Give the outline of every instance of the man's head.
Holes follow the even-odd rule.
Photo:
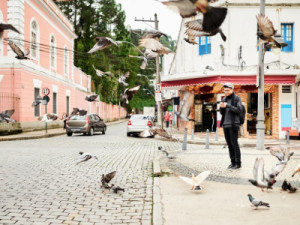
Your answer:
[[[224,86],[224,93],[226,97],[231,95],[233,93],[234,85],[231,83],[225,83]]]

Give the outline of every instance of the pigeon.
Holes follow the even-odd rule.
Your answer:
[[[184,121],[193,121],[193,119],[188,118],[189,115],[191,111],[194,101],[194,97],[190,92],[186,91],[184,91],[183,96],[183,98],[181,102],[180,103],[179,111],[174,113],[178,116],[180,117],[178,118]]]
[[[11,117],[14,113],[16,111],[13,109],[9,110],[6,110],[2,112],[0,112],[0,122],[7,122],[7,123],[11,122],[15,122],[15,120],[12,120]]]
[[[93,47],[93,48],[88,51],[89,54],[93,53],[97,51],[102,50],[112,45],[119,46],[119,44],[115,41],[110,38],[106,37],[97,37],[94,39],[98,41],[97,42]]]
[[[115,177],[116,171],[113,171],[113,172],[106,174],[107,175],[102,174],[101,181],[103,188],[105,185],[106,184],[107,184]]]
[[[4,22],[0,23],[0,39],[2,39],[4,35],[4,31],[7,30],[11,30],[16,32],[20,34],[20,33],[13,25],[4,23],[2,23]]]
[[[123,75],[119,77],[118,82],[123,85],[126,86],[128,86],[128,83],[125,82],[128,77],[129,77],[130,73],[129,71],[127,72]]]
[[[171,50],[163,45],[157,40],[153,38],[141,38],[139,41],[139,45],[145,47],[149,53],[148,54],[144,53],[145,54],[147,58],[152,58],[150,53],[153,52],[159,55],[166,54],[173,52]]]
[[[169,1],[166,1],[160,2],[165,5],[172,10],[178,13],[179,13],[182,18],[187,18],[193,16],[195,16],[197,13],[195,6],[192,2],[191,0],[173,0]]]
[[[161,128],[150,128],[144,131],[139,134],[140,137],[151,137],[157,135],[157,134],[162,137],[168,139],[172,141],[179,141],[176,139],[172,138],[172,136],[168,134],[166,130]]]
[[[159,38],[162,36],[166,36],[164,37],[168,38],[168,36],[162,32],[158,30],[147,30],[146,34],[142,37],[145,38],[153,38],[159,40]]]
[[[94,71],[95,70],[96,71],[96,75],[99,77],[101,77],[107,75],[111,75],[111,72],[110,71],[104,72],[95,68],[93,64]]]
[[[283,188],[281,190],[285,191],[289,191],[289,193],[295,193],[297,190],[298,189],[294,187],[289,183],[285,180],[284,179],[284,183],[283,181],[281,188]]]
[[[280,144],[279,147],[279,149],[275,149],[272,147],[268,147],[265,149],[269,149],[270,153],[277,158],[280,162],[285,163],[287,163],[294,154],[294,152],[290,152],[288,148]]]
[[[38,118],[38,120],[45,122],[47,122],[54,121],[58,119],[58,115],[53,113],[46,113],[48,114],[44,114],[43,116]]]
[[[286,180],[284,180],[283,184],[282,182],[281,190],[286,191],[287,191],[288,187],[288,184]]]
[[[73,110],[70,115],[70,117],[75,116],[73,115],[78,115],[83,116],[87,114],[87,111],[82,109],[77,108],[73,108]]]
[[[255,186],[260,187],[263,192],[264,190],[264,188],[270,189],[274,189],[272,187],[273,184],[268,182],[265,178],[264,171],[264,162],[263,158],[256,158],[255,165],[254,163],[253,171],[254,179],[247,180]]]
[[[137,58],[142,60],[142,65],[141,63],[140,69],[144,69],[142,70],[146,69],[147,65],[148,67],[148,61],[146,57],[144,56],[137,56],[129,55],[130,58]]]
[[[176,159],[176,157],[174,156],[169,155],[169,154],[166,150],[162,150],[162,153],[163,151],[166,155],[168,159]]]
[[[32,106],[33,107],[40,105],[38,104],[46,105],[47,103],[47,101],[46,100],[42,100],[44,99],[40,96],[39,96],[33,101]]]
[[[98,96],[97,94],[93,94],[93,95],[86,96],[85,99],[85,100],[90,102],[97,101],[95,100],[99,97]]]
[[[281,48],[281,45],[272,37],[276,34],[276,30],[274,28],[273,24],[269,19],[267,16],[260,14],[256,16],[259,29],[259,30],[257,33],[257,35],[260,39],[257,45],[272,42],[279,48]]]
[[[83,152],[79,152],[80,156],[79,155],[79,160],[75,163],[78,164],[84,162],[94,157],[97,161],[99,159],[95,156],[93,156],[89,153]]]
[[[137,86],[133,88],[126,88],[124,92],[121,96],[122,100],[127,102],[126,103],[127,105],[129,102],[139,90],[140,89],[140,85]]]
[[[122,191],[125,192],[125,189],[122,188],[118,186],[114,186],[114,183],[113,185],[112,183],[111,188],[114,192],[115,193],[116,193],[117,195],[118,191]]]
[[[283,162],[282,164],[282,162],[277,164],[272,168],[272,172],[270,172],[276,176],[280,175],[278,174],[280,173],[284,170],[287,164]]]
[[[209,36],[213,36],[217,34],[218,33],[220,33],[221,37],[222,37],[223,41],[227,41],[225,40],[227,39],[225,35],[222,31],[222,29],[218,27],[216,30],[208,32],[203,30],[203,20],[201,19],[196,19],[198,20],[193,20],[185,23],[185,25],[187,28],[188,29],[184,32],[190,37],[190,36],[194,37]]]
[[[202,190],[201,186],[199,185],[209,176],[210,172],[211,171],[205,171],[201,173],[196,177],[195,178],[193,173],[191,178],[180,176],[178,177],[188,184],[192,186],[191,189],[192,190]]]
[[[255,207],[255,210],[257,210],[259,206],[264,206],[269,208],[270,207],[269,203],[266,203],[254,198],[251,194],[248,194],[249,200],[251,203],[252,204],[251,207]]]
[[[185,41],[190,44],[195,45],[201,45],[199,43],[195,41],[195,37],[193,36],[189,36],[188,34],[188,38],[184,38],[184,42]]]
[[[158,146],[158,150],[163,151],[165,151],[165,147],[161,146]]]
[[[31,59],[27,57],[29,55],[30,51],[28,48],[24,53],[15,43],[14,43],[11,41],[10,40],[8,44],[17,56],[14,58],[20,59],[18,60],[22,60],[26,59],[24,60]]]
[[[300,163],[295,169],[293,175],[292,173],[292,177],[294,177],[296,173],[300,172]]]

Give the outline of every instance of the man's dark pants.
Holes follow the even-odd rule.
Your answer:
[[[236,165],[241,166],[241,156],[240,149],[238,143],[238,135],[239,127],[238,125],[234,125],[229,127],[225,126],[223,128],[226,141],[227,144],[229,149],[229,153],[232,165]]]

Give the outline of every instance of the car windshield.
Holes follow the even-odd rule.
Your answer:
[[[86,118],[85,114],[84,116],[76,115],[75,115],[71,117],[70,120],[85,120]]]
[[[145,120],[149,119],[149,116],[145,115],[132,115],[130,119],[136,119]]]

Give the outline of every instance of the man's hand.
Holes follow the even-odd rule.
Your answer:
[[[220,104],[220,108],[226,108],[227,104],[226,102],[221,102]]]

